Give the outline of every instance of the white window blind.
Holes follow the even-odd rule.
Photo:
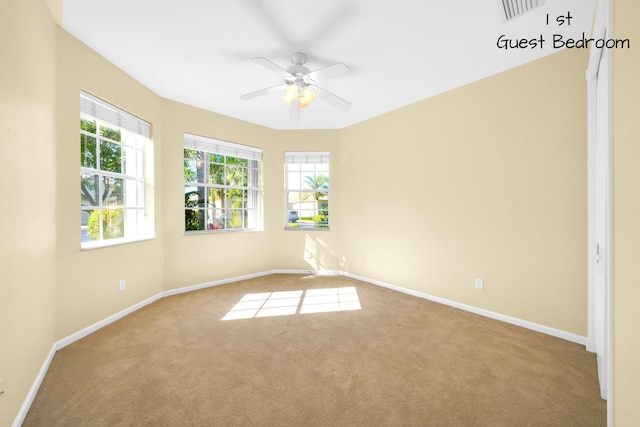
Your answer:
[[[308,164],[329,163],[330,152],[285,152],[285,163],[290,164]]]
[[[127,112],[116,107],[111,104],[81,90],[80,101],[80,112],[120,127],[148,138],[151,136],[151,124]]]
[[[206,137],[185,133],[184,136],[184,147],[188,149],[193,149],[199,151],[203,151],[251,160],[262,161],[262,149]]]

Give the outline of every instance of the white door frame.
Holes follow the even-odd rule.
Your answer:
[[[588,108],[588,325],[587,350],[595,352],[597,356],[601,396],[607,400],[608,425],[613,425],[613,392],[612,321],[613,316],[612,297],[612,159],[612,134],[611,99],[612,63],[611,50],[596,47],[592,45],[587,72]],[[599,0],[596,15],[593,38],[598,39],[608,39],[612,34],[612,0]]]

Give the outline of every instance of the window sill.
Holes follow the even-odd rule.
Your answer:
[[[183,236],[200,235],[213,235],[217,234],[236,233],[246,233],[261,232],[264,230],[256,228],[257,229],[221,229],[209,231],[207,230],[201,230],[185,231]]]
[[[287,227],[285,226],[284,230],[287,231],[330,231],[330,228],[328,227],[317,228],[313,227]]]
[[[127,239],[123,238],[119,239],[111,239],[102,241],[90,242],[81,243],[81,250],[84,251],[97,249],[128,244],[152,240],[155,240],[155,236],[149,236],[133,239]]]

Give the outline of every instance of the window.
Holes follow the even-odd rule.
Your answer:
[[[184,188],[185,232],[208,232],[248,230],[260,230],[262,222],[260,203],[260,163],[263,157],[261,149],[189,134],[184,135]]]
[[[287,229],[329,229],[329,152],[285,152],[286,181],[286,212],[285,223]]]
[[[80,187],[81,205],[81,248],[89,248],[144,239],[153,237],[152,221],[148,220],[146,210],[145,151],[150,141],[151,125],[146,122],[104,101],[85,92],[80,93],[80,168],[81,183]]]

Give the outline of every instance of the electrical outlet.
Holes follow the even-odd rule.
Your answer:
[[[126,280],[120,280],[119,285],[119,290],[122,291],[126,290]]]
[[[478,289],[483,289],[484,284],[483,283],[483,279],[476,278],[475,281],[475,288]]]

